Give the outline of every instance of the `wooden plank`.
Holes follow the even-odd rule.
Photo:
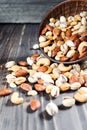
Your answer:
[[[21,4],[24,3],[24,4],[27,3],[36,3],[34,4],[43,3],[51,3],[65,1],[63,0],[49,0],[51,1],[43,0],[15,0],[17,1],[13,0],[0,0],[0,3],[6,4],[9,3],[7,4],[11,3],[9,4],[14,3],[15,5],[15,3],[19,4],[20,2]]]
[[[39,23],[47,12],[51,9],[60,2],[52,2],[52,1],[47,3],[46,1],[39,2],[33,3],[34,2],[27,3],[27,1],[24,3],[8,3],[10,2],[2,4],[1,3],[0,1],[0,23]]]

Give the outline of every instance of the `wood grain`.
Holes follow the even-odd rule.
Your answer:
[[[12,0],[0,0],[0,23],[39,23],[47,12],[56,5],[62,1],[65,1],[63,0],[50,0],[49,2],[46,0],[16,0],[18,1]]]

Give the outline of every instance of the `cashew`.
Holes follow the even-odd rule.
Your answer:
[[[63,97],[63,99],[62,104],[66,107],[72,107],[75,103],[75,99],[71,97],[67,96]]]
[[[26,80],[26,78],[24,77],[19,77],[15,79],[15,83],[18,85],[20,85],[20,84],[25,82]]]
[[[49,66],[50,64],[50,60],[49,59],[44,57],[45,58],[42,58],[38,59],[36,65],[40,66],[41,65]]]
[[[87,88],[86,87],[82,87],[77,91],[81,94],[87,94]]]
[[[69,50],[66,56],[69,58],[70,58],[74,55],[76,51],[74,50]]]
[[[48,41],[42,42],[40,42],[40,47],[43,48],[51,44],[51,41],[49,39]]]
[[[59,70],[62,71],[70,71],[72,69],[72,65],[66,66],[62,63],[60,63],[58,67]]]
[[[14,104],[19,105],[17,104],[22,104],[23,102],[23,98],[21,96],[19,99],[19,93],[18,92],[14,92],[11,97],[11,102]]]
[[[59,73],[55,72],[56,73],[51,73],[50,75],[53,80],[57,80],[55,79],[59,78]]]
[[[57,105],[51,102],[47,104],[46,107],[46,112],[51,116],[56,115],[54,114],[58,113],[58,109]]]
[[[70,89],[70,84],[66,82],[64,83],[60,86],[60,91],[64,92]]]
[[[87,42],[84,41],[80,43],[78,47],[78,52],[79,50],[80,56],[83,52],[83,48],[86,47],[87,47]]]
[[[49,83],[46,88],[45,90],[47,94],[50,94],[52,89],[54,86],[54,85]]]
[[[36,64],[32,64],[32,69],[36,71],[39,67],[40,66]]]
[[[78,91],[74,96],[75,100],[82,103],[87,102],[87,94],[80,94]]]

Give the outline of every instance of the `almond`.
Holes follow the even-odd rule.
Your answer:
[[[47,27],[46,26],[42,29],[41,34],[42,35],[44,35],[47,31]]]
[[[36,70],[39,72],[46,72],[48,69],[48,67],[46,66],[41,66]]]
[[[33,54],[31,57],[32,60],[36,60],[40,55],[36,53],[37,54]]]
[[[67,61],[69,58],[65,56],[64,56],[60,58],[60,61],[63,62]]]
[[[87,35],[87,30],[84,32],[83,32],[81,36],[84,37],[86,37]]]
[[[78,59],[79,55],[79,53],[77,51],[70,60],[70,61],[74,61]]]
[[[77,49],[80,43],[80,39],[78,38],[74,40],[75,46]]]
[[[43,84],[45,82],[43,80],[39,78],[37,82],[39,83],[37,84]]]
[[[81,36],[79,39],[82,41],[80,42],[87,41],[87,37]]]
[[[26,83],[22,83],[20,86],[20,88],[26,91],[28,91],[32,90],[32,88],[30,84]]]
[[[72,33],[70,29],[67,29],[66,32],[66,37],[70,37]]]
[[[40,84],[35,84],[34,86],[35,90],[40,91],[40,92],[45,90],[46,88],[44,85]]]
[[[18,77],[22,76],[26,76],[28,73],[26,70],[20,69],[15,72],[14,73],[15,76]]]
[[[34,111],[40,108],[41,106],[41,104],[39,100],[35,99],[33,99],[30,103],[30,108]]]
[[[73,35],[68,39],[72,41],[73,41],[77,39],[79,37],[77,36],[79,35],[75,34]]]
[[[28,63],[25,61],[19,61],[18,64],[22,66],[28,66]]]
[[[48,24],[46,26],[47,30],[51,31],[52,32],[53,31],[53,27]]]
[[[52,52],[52,57],[56,56],[58,51],[60,50],[60,47],[57,47],[53,49]]]
[[[4,96],[8,95],[12,93],[12,90],[7,88],[3,88],[5,89],[0,89],[0,96]]]

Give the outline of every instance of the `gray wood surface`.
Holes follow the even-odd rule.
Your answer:
[[[65,1],[63,0],[48,0],[50,1],[46,0],[0,0],[0,23],[37,23],[41,22],[42,19],[46,13],[56,5],[62,1]]]
[[[37,98],[41,101],[41,105],[42,104],[40,109],[34,112],[30,111],[29,106],[29,102],[32,98],[26,96],[26,93],[25,93],[21,91],[17,88],[17,89],[23,97],[24,97],[25,101],[23,104],[19,105],[13,105],[10,101],[10,97],[11,95],[3,97],[0,97],[0,130],[87,130],[87,103],[83,104],[77,104],[75,105],[71,108],[64,108],[61,104],[63,95],[73,95],[73,92],[68,93],[70,92],[63,93],[56,99],[50,99],[50,96],[46,96],[48,95],[42,93],[37,95],[36,98]],[[40,53],[40,51],[38,50],[31,50],[32,46],[37,43],[38,43],[38,39],[37,34],[38,34],[39,24],[3,24],[1,25],[0,23],[0,88],[5,88],[9,87],[7,83],[6,82],[5,76],[7,75],[7,72],[4,66],[5,63],[10,60],[15,60],[16,62],[20,60],[26,60],[26,57],[37,52]],[[51,101],[49,100],[53,100],[53,102],[57,104],[59,109],[59,113],[54,116],[53,118],[47,115],[46,111],[45,113],[45,108],[47,103]],[[13,91],[16,91],[16,89],[13,89]]]

